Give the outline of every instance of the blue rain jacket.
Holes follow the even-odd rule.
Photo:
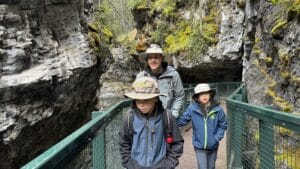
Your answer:
[[[195,148],[207,150],[215,150],[218,148],[219,142],[224,136],[225,131],[227,128],[227,122],[225,114],[222,107],[217,104],[215,104],[209,108],[209,110],[206,117],[204,115],[203,110],[198,103],[194,102],[192,103],[191,103],[183,114],[177,121],[178,126],[180,127],[187,124],[188,122],[192,121],[193,133],[193,144]]]

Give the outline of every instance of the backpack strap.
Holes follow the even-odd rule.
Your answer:
[[[171,117],[169,116],[172,116],[171,112],[170,112],[166,110],[163,114],[162,116],[163,120],[163,124],[164,128],[163,127],[164,133],[167,139],[170,136],[172,136],[172,126],[170,120]],[[131,143],[133,140],[133,136],[134,132],[133,125],[133,121],[134,117],[132,111],[131,111],[127,114],[127,118],[126,122],[127,120],[128,134],[129,139],[130,137]]]
[[[127,115],[127,120],[128,134],[128,138],[129,136],[131,143],[133,139],[134,128],[133,130],[133,119],[134,117],[132,111],[130,111]]]
[[[170,113],[167,109],[163,114],[163,119],[164,131],[166,136],[172,136],[172,126],[170,120],[170,116],[172,115],[171,112]]]

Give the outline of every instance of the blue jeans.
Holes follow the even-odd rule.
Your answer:
[[[215,149],[217,150],[203,150],[195,148],[196,156],[198,165],[198,169],[215,169],[215,164],[217,157],[217,151],[219,150]]]

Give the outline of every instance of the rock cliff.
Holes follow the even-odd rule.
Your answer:
[[[158,1],[147,3],[144,1],[137,1],[133,6],[133,12],[134,18],[137,23],[136,27],[141,34],[145,34],[149,41],[158,43],[162,45],[165,51],[170,53],[173,57],[174,65],[180,73],[185,83],[211,82],[234,81],[244,81],[248,90],[249,102],[260,105],[271,105],[275,108],[283,111],[296,113],[299,112],[299,90],[299,67],[299,34],[300,2],[297,0],[242,0],[210,1],[206,0],[196,1],[190,0],[188,1],[178,0],[176,1]]]
[[[300,110],[300,42],[300,2],[295,0],[285,1],[281,0],[277,1],[252,1],[248,0],[246,3],[246,27],[248,32],[246,38],[252,48],[251,52],[246,55],[244,59],[245,71],[245,81],[248,92],[248,96],[249,102],[259,105],[271,105],[276,109],[292,113],[299,114]]]
[[[0,58],[1,62],[0,69],[0,104],[0,168],[18,168],[38,154],[80,126],[89,119],[90,113],[94,108],[96,101],[96,91],[99,86],[99,78],[109,65],[112,58],[108,48],[101,48],[100,53],[96,53],[89,47],[86,24],[93,1],[89,0],[16,0],[12,1],[0,0]]]

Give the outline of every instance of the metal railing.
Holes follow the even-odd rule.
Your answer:
[[[92,112],[92,120],[65,138],[31,161],[22,167],[22,169],[60,168],[67,169],[87,168],[100,169],[112,169],[121,168],[121,159],[119,154],[118,141],[118,133],[122,118],[124,117],[130,105],[130,100],[124,100],[116,104],[105,111],[101,112],[100,111]],[[185,96],[184,98],[182,112],[185,110],[192,100],[193,90],[192,86],[185,89]],[[217,84],[214,84],[218,92],[222,93],[222,91]],[[227,83],[228,86],[236,83]],[[224,85],[222,82],[220,86]]]
[[[216,90],[215,101],[216,99],[219,103],[222,99],[226,98],[236,90],[242,83],[243,82],[219,82],[217,83],[209,83],[209,84],[211,88]],[[192,93],[194,88],[197,84],[184,84],[184,88],[192,90],[190,92]]]
[[[244,85],[241,85],[227,100],[228,129],[227,134],[227,168],[232,169],[300,169],[300,117],[283,112],[278,111],[265,107],[248,104]]]
[[[22,169],[31,169],[54,168],[72,169],[77,168],[84,168],[102,169],[106,168],[111,169],[122,168],[118,147],[118,133],[121,121],[130,106],[130,100],[124,100],[102,112],[98,111],[92,113],[92,120],[55,145],[22,167]],[[185,89],[185,95],[183,103],[183,110],[187,107],[191,101],[192,92],[192,88]]]
[[[109,165],[114,165],[115,161],[110,161],[106,158],[113,156],[115,152],[118,154],[117,147],[117,132],[119,129],[119,125],[116,125],[116,123],[120,124],[122,116],[129,106],[130,104],[130,100],[125,100],[111,107],[107,111],[101,112],[93,112],[92,115],[93,119],[83,126],[64,139],[59,142],[24,166],[21,169],[25,169],[58,168],[69,169],[80,168],[96,168],[94,169],[110,168]],[[118,159],[118,155],[114,157],[111,159]]]

